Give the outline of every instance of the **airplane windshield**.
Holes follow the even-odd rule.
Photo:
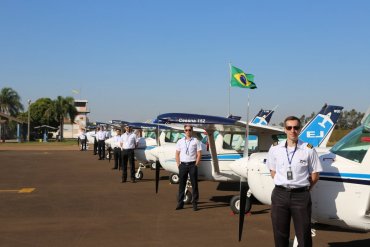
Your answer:
[[[242,151],[244,150],[245,142],[245,135],[244,133],[240,134],[236,134],[225,134],[223,140],[223,148],[226,149],[231,150]],[[248,146],[249,152],[253,152],[257,149],[258,145],[258,136],[254,135],[249,135],[248,144]]]
[[[365,130],[362,125],[351,132],[345,137],[343,138],[332,147],[330,151],[333,153],[358,163],[361,163],[367,152],[370,146],[370,142],[368,141],[370,137],[370,133],[367,131],[363,131]]]
[[[142,137],[147,138],[151,138],[156,139],[156,132],[154,131],[144,131],[144,136]]]

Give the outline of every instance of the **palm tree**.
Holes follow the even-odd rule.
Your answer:
[[[56,100],[54,100],[54,104],[56,115],[57,121],[59,122],[60,134],[60,139],[62,142],[63,138],[64,118],[66,117],[70,117],[72,124],[74,121],[75,117],[77,114],[77,110],[75,106],[74,105],[74,98],[70,97],[63,98],[62,96],[58,96]]]
[[[12,88],[5,87],[1,89],[0,94],[0,112],[2,112],[9,115],[14,117],[18,115],[24,109],[22,104],[20,103],[21,99],[17,92],[12,89]]]

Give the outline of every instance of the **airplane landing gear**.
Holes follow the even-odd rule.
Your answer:
[[[137,180],[141,180],[142,179],[144,175],[142,171],[141,170],[145,168],[145,165],[141,163],[139,163],[139,167],[136,173],[135,172],[135,177]]]
[[[192,193],[189,191],[188,190],[185,194],[184,200],[184,204],[191,204],[192,200]]]
[[[179,182],[179,178],[178,174],[172,173],[171,173],[169,177],[170,183],[173,184],[178,184]]]
[[[234,196],[233,196],[230,201],[230,207],[234,214],[239,214],[240,210],[240,196],[238,195]],[[251,210],[252,206],[251,200],[250,197],[247,197],[245,211],[247,213]]]

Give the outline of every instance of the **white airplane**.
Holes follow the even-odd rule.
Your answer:
[[[218,158],[222,164],[226,164],[231,161],[242,157],[242,153],[241,151],[244,145],[245,130],[241,130],[239,134],[226,134],[225,139],[223,131],[214,131],[214,138],[216,138],[216,144],[219,155],[220,154]],[[183,129],[183,125],[175,126],[172,125],[172,128],[176,128],[180,135],[178,138],[166,138],[171,140],[168,144],[173,144],[169,146],[157,148],[150,150],[151,156],[154,156],[158,160],[164,169],[170,172],[169,180],[173,185],[179,182],[178,173],[178,169],[176,164],[174,155],[175,153],[175,147],[178,140],[184,136]],[[211,158],[207,141],[207,134],[204,129],[194,128],[193,133],[202,143],[202,162],[206,162],[208,164],[200,167],[198,171],[199,173],[198,178],[205,180],[228,181],[233,181],[238,178],[232,175],[227,167],[221,165],[221,169],[226,175],[218,176],[213,169],[212,171],[211,162]],[[262,108],[251,122],[265,115],[265,119],[264,123],[268,123],[270,121],[273,111],[271,110],[264,110]],[[249,135],[250,144],[249,149],[253,151],[257,150],[257,135]],[[222,119],[226,119],[228,122],[240,120],[240,117],[230,115],[228,118],[219,117]],[[253,124],[253,126],[263,126],[258,123],[257,124]],[[244,125],[242,121],[240,125]],[[161,143],[164,143],[161,139]]]
[[[370,231],[370,139],[370,115],[368,115],[359,127],[355,129],[339,141],[328,151],[319,154],[320,160],[323,166],[323,172],[320,173],[320,179],[311,192],[312,198],[312,222],[327,224],[354,230],[366,231]],[[247,167],[242,174],[240,169],[235,169],[242,177],[248,180],[249,188],[253,194],[260,202],[271,205],[271,195],[274,185],[270,172],[266,165],[266,161],[267,153],[257,153],[251,155],[249,159],[241,159],[234,163],[234,165]],[[239,236],[241,236],[244,217],[240,216],[240,221]],[[240,191],[240,203],[243,204],[245,191]]]
[[[198,169],[198,178],[202,180],[223,181],[239,181],[239,176],[230,169],[229,164],[243,157],[243,151],[245,131],[245,123],[237,120],[228,118],[194,114],[189,114],[174,113],[170,114],[163,114],[157,117],[160,121],[164,122],[181,124],[181,131],[183,131],[183,124],[189,123],[196,127],[207,130],[207,143],[202,143],[202,156],[201,163]],[[251,129],[250,136],[254,136],[258,141],[258,147],[253,147],[250,151],[268,150],[273,141],[273,135],[283,134],[282,130],[274,127],[251,124]],[[174,174],[178,174],[178,168],[175,159],[175,152],[176,146],[174,142],[173,145],[160,146],[152,150],[153,155],[157,157],[160,163],[164,169]],[[190,203],[192,196],[188,186],[185,193],[185,203]],[[157,184],[156,188],[158,187],[159,171],[156,177]]]
[[[162,146],[176,144],[176,142],[184,136],[183,127],[179,127],[173,126],[172,127],[161,124],[153,123],[147,123],[135,122],[127,124],[134,129],[142,131],[142,137],[139,138],[138,145],[135,151],[135,158],[139,163],[139,167],[136,173],[136,179],[143,179],[143,174],[141,170],[145,168],[148,163],[152,169],[156,169],[156,162],[159,160],[153,154],[152,150],[158,147],[158,143]],[[199,129],[195,128],[196,137],[201,140],[203,138],[204,134],[203,135],[204,130]],[[176,176],[169,178],[175,179],[171,182],[176,183]],[[159,138],[156,137],[159,136]]]

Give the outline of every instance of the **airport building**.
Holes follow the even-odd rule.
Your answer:
[[[69,118],[65,118],[64,120],[63,137],[66,138],[75,138],[77,139],[81,132],[81,130],[86,128],[87,124],[89,121],[87,115],[90,112],[87,105],[88,105],[88,101],[86,100],[75,99],[75,106],[78,112],[74,120],[73,124]]]

